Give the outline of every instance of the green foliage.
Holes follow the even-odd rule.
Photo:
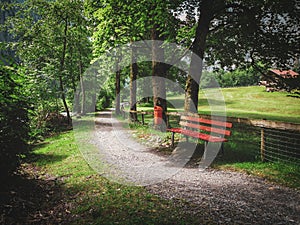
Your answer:
[[[14,4],[16,10],[15,14],[6,18],[6,28],[13,37],[13,42],[5,43],[6,47],[14,50],[23,68],[25,76],[24,82],[27,90],[30,94],[32,112],[31,117],[31,136],[35,138],[43,135],[53,128],[49,123],[49,116],[55,114],[58,116],[61,111],[68,111],[68,105],[73,101],[74,95],[78,82],[82,78],[84,69],[89,66],[91,51],[90,32],[87,19],[84,15],[83,1],[68,1],[27,0],[23,2]]]
[[[0,66],[0,138],[0,169],[2,174],[1,179],[13,172],[16,167],[19,163],[19,158],[20,154],[25,153],[27,149],[27,142],[29,138],[28,100],[24,92],[24,88],[22,85],[22,75],[18,73],[16,69],[9,67],[4,66]]]
[[[237,65],[241,66],[249,64],[255,65],[258,62],[263,62],[269,69],[271,65],[284,68],[293,66],[293,60],[299,58],[299,51],[295,46],[299,46],[298,23],[299,25],[298,7],[295,1],[224,1],[212,1],[217,5],[223,5],[222,10],[217,12],[218,7],[213,8],[215,16],[211,23],[210,32],[207,39],[207,51],[206,59],[212,65],[219,63],[223,69],[226,66]]]
[[[112,106],[112,101],[114,97],[114,93],[111,92],[109,88],[103,87],[99,93],[96,107],[98,111],[99,110],[103,110],[104,109]]]
[[[229,87],[248,86],[257,85],[259,81],[260,77],[260,76],[257,72],[252,69],[246,70],[240,70],[238,69],[231,72],[222,72],[218,75],[217,80],[219,83],[221,87]]]
[[[202,88],[218,87],[215,85],[219,85],[221,87],[230,87],[249,86],[257,85],[260,79],[260,75],[255,71],[251,68],[247,70],[238,69],[231,71],[218,70],[217,72],[211,72],[205,71],[203,72],[200,84]]]

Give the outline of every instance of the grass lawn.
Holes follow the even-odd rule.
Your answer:
[[[229,88],[221,89],[225,100],[227,116],[234,117],[264,119],[282,121],[289,122],[300,123],[300,98],[297,98],[286,92],[266,92],[264,87],[254,86],[249,87]],[[208,106],[207,102],[204,97],[200,93],[199,111],[204,113],[208,113]]]
[[[297,98],[296,96],[286,92],[266,92],[265,87],[253,86],[248,87],[226,88],[221,89],[221,92],[224,98],[227,116],[243,118],[262,119],[281,121],[287,122],[300,123],[300,98]],[[199,102],[198,109],[200,114],[210,114],[212,111],[218,114],[218,107],[221,103],[220,101],[213,98],[217,92],[213,89],[206,90],[208,96],[213,96],[208,98],[205,95],[204,89],[199,92]],[[174,96],[167,97],[168,101],[173,104],[176,104],[179,111],[183,111],[184,101],[184,95]],[[148,105],[146,106],[142,105],[138,106],[138,110],[153,110],[153,107]],[[208,102],[217,107],[211,108]],[[175,109],[169,108],[169,112]]]

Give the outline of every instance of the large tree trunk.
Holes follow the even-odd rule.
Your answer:
[[[157,28],[158,27],[154,25],[151,35],[152,41],[152,76],[153,96],[153,100],[154,106],[158,105],[162,107],[163,111],[163,121],[167,124],[166,112],[167,112],[166,90],[165,81],[167,67],[166,66],[163,62],[164,62],[164,50],[161,45],[161,42],[157,40],[161,39],[160,38],[160,33]]]
[[[186,83],[185,106],[185,112],[191,112],[198,113],[198,103],[199,85],[202,72],[202,62],[204,55],[205,48],[207,35],[209,30],[210,23],[213,18],[214,10],[216,10],[214,7],[218,1],[205,0],[202,4],[200,10],[200,16],[198,24],[196,30],[195,38],[193,42],[192,49],[193,55],[191,59],[190,67],[188,77]]]
[[[137,110],[136,103],[137,99],[136,96],[137,88],[136,81],[138,73],[137,56],[137,50],[136,48],[132,43],[131,48],[131,57],[130,76],[130,110],[136,111]],[[130,113],[131,120],[133,121],[137,121],[137,114],[135,113]]]

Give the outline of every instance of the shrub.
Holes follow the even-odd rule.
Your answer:
[[[20,81],[20,77],[16,70],[12,68],[4,66],[0,66],[0,168],[1,172],[4,176],[1,178],[5,178],[15,170],[19,163],[19,158],[20,154],[25,153],[27,149],[27,143],[29,136],[28,134],[29,132],[28,105],[26,99],[22,90],[22,86]]]

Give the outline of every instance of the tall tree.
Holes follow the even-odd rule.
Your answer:
[[[150,1],[146,0],[138,3],[129,1],[107,1],[101,4],[96,4],[97,10],[95,11],[91,10],[98,20],[97,30],[94,36],[94,41],[96,53],[100,51],[100,53],[119,44],[124,44],[130,41],[136,41],[142,39],[153,39],[152,46],[148,46],[152,52],[152,68],[154,104],[155,106],[159,101],[165,112],[167,111],[166,96],[166,91],[163,78],[158,80],[159,77],[166,77],[166,73],[169,67],[164,64],[164,50],[162,46],[163,42],[171,37],[175,31],[178,24],[174,25],[175,16],[174,16],[172,11],[178,3],[178,1]],[[133,108],[135,103],[131,102],[131,108]],[[90,5],[93,5],[94,1],[91,1]],[[136,93],[132,89],[131,94]]]
[[[137,54],[137,48],[131,40],[131,56],[130,75],[130,110],[135,111],[137,110],[136,103],[137,105],[137,84],[136,82],[138,74]],[[136,113],[130,113],[130,116],[132,121],[136,121],[138,120],[137,115]]]
[[[208,0],[196,1],[192,0],[184,2],[184,6],[192,17],[196,17],[196,30],[192,47],[193,52],[202,59],[204,59],[209,63],[214,64],[219,63],[222,67],[226,66],[251,64],[257,68],[257,62],[262,62],[266,65],[289,66],[294,58],[299,58],[299,48],[297,48],[299,41],[299,8],[295,1],[236,1],[214,0]],[[199,83],[201,74],[197,60],[192,59],[189,73],[186,85],[186,91],[185,110],[190,111],[197,112]],[[197,8],[198,15],[194,15]]]
[[[165,80],[167,77],[167,72],[173,65],[166,65],[167,57],[171,57],[165,55],[164,42],[176,42],[177,29],[179,29],[179,21],[176,17],[174,11],[176,11],[179,5],[180,1],[160,1],[150,2],[149,11],[149,15],[147,21],[145,21],[146,26],[150,29],[150,35],[152,42],[152,76],[153,96],[153,100],[154,106],[160,105],[163,110],[163,119],[166,124],[167,120],[166,114],[167,110],[166,87]]]
[[[14,45],[19,58],[31,76],[31,79],[38,82],[45,81],[46,86],[50,89],[47,94],[39,92],[37,95],[43,95],[47,96],[54,91],[54,97],[60,97],[69,120],[71,119],[67,98],[72,98],[75,86],[77,86],[73,84],[79,81],[80,68],[78,66],[76,71],[73,68],[74,62],[82,68],[88,65],[90,51],[88,31],[88,22],[84,16],[82,1],[76,0],[51,1],[41,0],[28,0],[23,3],[18,5],[18,13],[9,20],[9,24],[14,24],[10,28],[10,32],[14,35],[18,41]],[[46,99],[42,98],[43,105]],[[67,92],[71,89],[73,93]],[[52,99],[55,103],[57,99]]]
[[[118,46],[130,42],[131,37],[133,33],[130,28],[130,20],[128,20],[132,15],[130,11],[126,1],[114,1],[96,2],[92,0],[87,3],[89,9],[90,15],[96,22],[96,26],[95,31],[93,35],[94,56],[97,57],[105,53],[108,49],[113,49],[114,54],[112,56],[112,60],[115,64],[115,110],[117,115],[120,114],[120,99],[121,81],[121,77],[120,64],[122,60],[122,52],[118,50]]]

